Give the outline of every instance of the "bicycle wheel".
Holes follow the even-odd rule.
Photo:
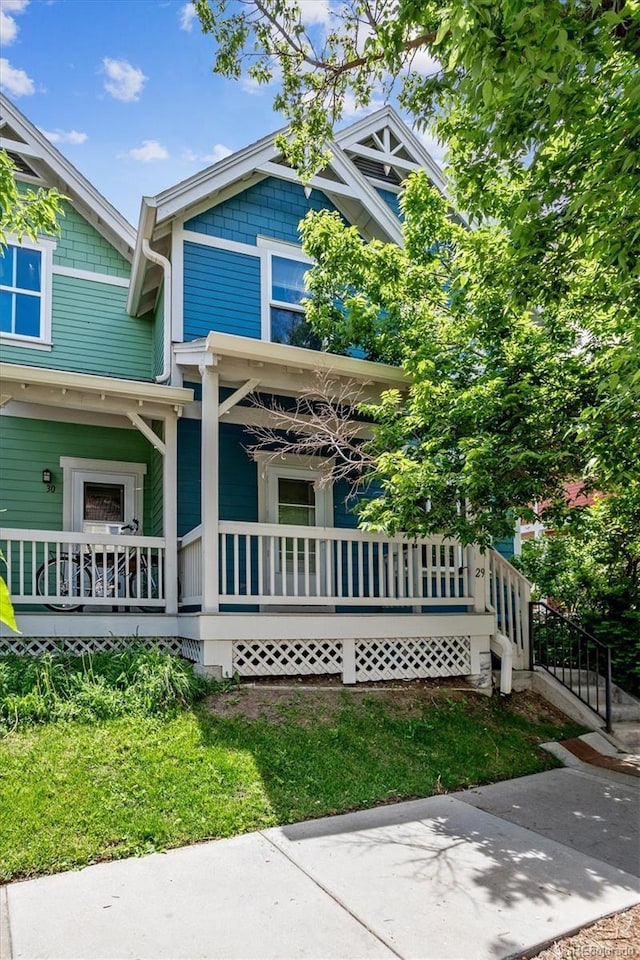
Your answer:
[[[50,558],[38,569],[36,587],[38,595],[46,598],[70,596],[70,603],[45,602],[44,606],[53,611],[60,612],[75,612],[82,609],[83,604],[76,601],[81,592],[84,597],[89,597],[91,592],[91,582],[88,572],[77,557],[67,558]]]
[[[150,571],[146,564],[139,572],[132,574],[130,581],[130,596],[140,601],[137,605],[138,609],[143,612],[158,613],[162,611],[162,605],[149,605],[149,600],[159,599],[158,571],[157,566],[152,566]]]

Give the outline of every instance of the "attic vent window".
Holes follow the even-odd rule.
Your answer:
[[[22,156],[9,151],[8,155],[14,164],[17,172],[18,173],[38,179],[40,179],[38,174],[29,166]]]
[[[397,186],[402,182],[392,167],[387,174],[385,171],[384,165],[376,160],[355,155],[352,159],[354,164],[363,175],[368,178],[373,179]]]

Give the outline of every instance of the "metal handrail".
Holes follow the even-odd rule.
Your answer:
[[[531,646],[531,668],[538,666],[546,670],[584,704],[601,716],[601,695],[600,676],[604,678],[604,709],[605,729],[610,733],[612,728],[612,702],[611,647],[590,634],[572,620],[542,601],[534,601],[529,604],[529,615]]]

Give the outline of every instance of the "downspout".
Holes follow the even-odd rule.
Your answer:
[[[500,657],[500,693],[505,696],[511,695],[512,689],[513,653],[513,647],[511,641],[503,634],[497,633],[491,637],[490,646],[494,653]]]
[[[147,259],[163,268],[164,276],[164,293],[163,326],[164,350],[163,373],[155,378],[156,383],[165,383],[170,379],[171,371],[171,309],[172,293],[171,286],[172,282],[171,263],[167,258],[152,249],[147,238],[142,239],[142,251]]]

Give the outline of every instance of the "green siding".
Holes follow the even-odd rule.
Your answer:
[[[159,451],[152,449],[150,453],[150,468],[147,477],[147,484],[149,495],[150,524],[147,533],[152,536],[163,536],[163,458]],[[163,424],[159,421],[152,421],[152,429],[164,440]]]
[[[130,264],[110,243],[99,234],[97,230],[74,209],[69,202],[64,202],[65,216],[59,220],[61,233],[56,240],[57,245],[54,254],[54,264],[79,269],[128,278],[130,273]]]
[[[125,378],[149,380],[153,374],[152,325],[148,319],[131,318],[126,311],[127,290],[123,287],[65,276],[53,275],[52,334],[53,347],[51,351],[36,350],[16,345],[2,345],[2,359],[9,362]]]
[[[13,528],[62,530],[63,510],[63,494],[62,471],[58,461],[61,456],[79,457],[92,459],[126,461],[148,464],[148,470],[144,491],[144,534],[152,530],[152,447],[138,431],[4,416],[0,418],[0,439],[2,450],[0,469],[0,525]],[[52,470],[55,492],[50,494],[40,478],[44,468]]]

